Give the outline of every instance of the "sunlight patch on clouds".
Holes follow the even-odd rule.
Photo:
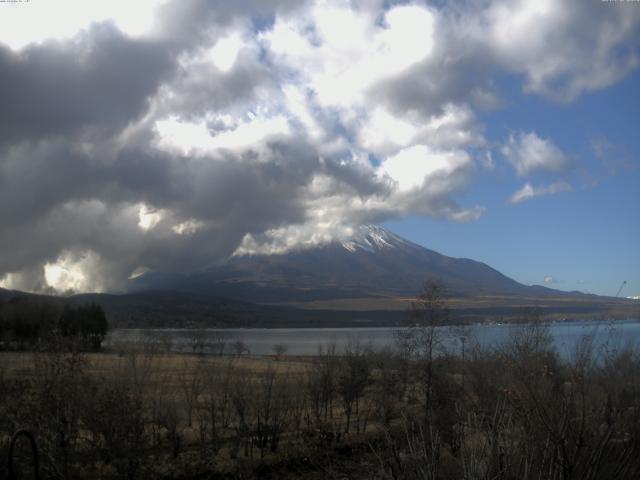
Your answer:
[[[0,288],[11,290],[47,292],[47,288],[44,284],[44,270],[43,265],[39,265],[35,266],[29,267],[17,271],[6,273],[0,277]]]
[[[2,5],[2,13],[0,17],[0,42],[16,50],[20,49],[31,43],[38,43],[50,39],[67,39],[96,22],[111,21],[123,32],[131,36],[140,36],[151,31],[154,25],[155,18],[154,14],[158,6],[167,2],[162,0],[113,0],[96,2],[84,0],[57,0],[55,1],[34,1]]]
[[[73,254],[70,252],[64,252],[54,263],[46,263],[44,266],[44,278],[47,285],[59,292],[86,292],[90,291],[99,292],[104,290],[104,286],[96,282],[97,276],[93,274],[99,270],[99,266],[100,260],[98,255],[90,251],[77,254]]]
[[[381,33],[381,43],[380,47],[388,57],[388,66],[395,71],[401,70],[426,58],[431,52],[433,48],[433,42],[434,18],[431,12],[421,7],[414,5],[394,7],[386,14],[385,19],[388,28]]]
[[[269,137],[279,135],[286,135],[290,133],[289,125],[285,116],[279,115],[268,117],[261,117],[250,114],[248,121],[240,122],[233,128],[216,134],[211,134],[205,121],[195,122],[182,121],[175,117],[155,121],[155,130],[158,136],[157,146],[164,150],[180,152],[185,155],[189,154],[204,155],[221,149],[238,150],[257,146]]]
[[[204,222],[194,219],[190,219],[172,226],[172,230],[179,235],[192,235],[203,228],[205,226]]]
[[[248,234],[244,236],[240,245],[232,256],[255,255],[264,255],[281,254],[292,250],[309,248],[328,244],[335,240],[347,239],[353,235],[354,231],[353,227],[333,221],[312,221],[302,224],[270,229],[260,234]]]
[[[379,175],[387,175],[397,183],[400,191],[407,191],[421,186],[428,177],[437,173],[445,175],[470,162],[470,158],[466,152],[460,151],[447,152],[441,151],[435,151],[425,145],[415,145],[402,150],[397,154],[385,160],[378,170]]]
[[[309,16],[301,15],[294,18],[278,18],[272,30],[261,35],[261,39],[276,58],[302,73],[310,88],[316,93],[318,102],[325,106],[349,107],[362,101],[366,89],[380,79],[392,76],[427,58],[433,49],[433,14],[427,9],[416,6],[400,6],[392,8],[385,14],[383,25],[377,25],[375,16],[355,11],[347,6],[329,7],[319,5],[309,10]],[[316,36],[308,32],[310,27],[315,28]]]
[[[174,151],[178,151],[185,155],[194,150],[205,150],[211,143],[213,139],[209,132],[205,122],[198,123],[182,121],[175,117],[162,120],[155,121],[155,130],[159,138],[158,147],[165,150]]]
[[[58,290],[64,291],[69,289],[76,290],[85,283],[85,277],[79,269],[70,268],[56,264],[46,264],[44,268],[45,270],[45,278],[48,285]]]
[[[151,271],[149,268],[145,267],[138,267],[132,271],[128,278],[130,280],[137,278]]]
[[[501,48],[508,51],[512,54],[521,54],[524,46],[531,48],[531,40],[540,38],[531,34],[542,27],[551,16],[559,14],[558,2],[551,0],[538,0],[534,1],[520,0],[503,3],[497,2],[489,11],[489,15],[493,22],[491,34],[496,44]]]
[[[475,116],[471,110],[465,105],[447,104],[441,113],[433,115],[426,119],[407,111],[403,116],[394,115],[382,107],[377,107],[363,123],[358,135],[359,144],[365,150],[373,152],[380,156],[393,155],[403,148],[417,144],[425,144],[434,149],[457,149],[485,145],[485,140],[481,128],[477,124]]]
[[[228,72],[234,66],[237,57],[241,49],[244,45],[240,36],[236,33],[232,33],[232,34],[219,40],[208,52],[208,57],[221,72]]]
[[[274,54],[279,55],[293,59],[301,59],[313,56],[313,47],[304,33],[304,28],[298,28],[294,20],[289,21],[283,19],[279,19],[271,30],[260,37],[268,43],[270,51]]]
[[[12,273],[8,273],[1,277],[0,278],[0,288],[7,289],[16,289],[21,288],[15,284],[17,284],[17,282],[15,276],[16,275]],[[27,287],[32,289],[32,286]]]
[[[139,206],[138,215],[138,226],[143,230],[151,230],[162,220],[163,216],[163,211],[148,206],[144,204]]]
[[[382,107],[377,107],[371,115],[368,121],[361,130],[359,134],[360,143],[365,149],[378,152],[382,152],[386,150],[386,146],[390,144],[394,147],[404,147],[410,144],[411,141],[417,132],[417,128],[410,122],[392,115]]]

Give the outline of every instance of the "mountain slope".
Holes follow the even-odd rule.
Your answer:
[[[454,318],[460,321],[482,321],[492,318],[503,320],[522,318],[533,305],[548,318],[639,318],[640,302],[624,299],[553,290],[545,287],[522,285],[483,263],[467,259],[451,258],[420,246],[377,226],[363,226],[350,238],[317,247],[275,255],[256,255],[234,256],[221,266],[183,274],[152,272],[131,280],[126,294],[81,294],[65,299],[57,297],[50,300],[59,303],[76,303],[96,302],[103,306],[113,327],[282,327],[396,325],[404,321],[409,303],[427,279],[437,279],[446,284],[450,295],[449,302]],[[16,296],[46,297],[0,289],[0,303]]]
[[[448,257],[413,243],[377,226],[363,226],[358,229],[352,238],[309,249],[292,251],[284,254],[234,256],[221,266],[183,275],[148,274],[133,280],[131,290],[168,289],[221,295],[259,302],[295,302],[347,298],[413,296],[427,279],[437,279],[445,284],[453,296],[461,297],[484,295],[517,296],[561,296],[567,293],[544,288],[524,286],[483,263],[472,260]]]

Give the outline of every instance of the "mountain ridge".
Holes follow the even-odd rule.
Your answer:
[[[181,290],[202,293],[216,293],[224,296],[261,303],[281,303],[291,301],[306,301],[352,298],[415,296],[426,280],[437,280],[446,285],[451,295],[462,297],[485,295],[516,296],[580,296],[589,294],[565,292],[538,285],[528,286],[518,283],[485,263],[466,258],[449,257],[409,241],[379,226],[366,225],[355,228],[352,237],[309,248],[293,250],[278,254],[251,254],[235,255],[222,265],[188,273],[178,274],[151,272],[132,280],[127,291],[155,289]]]

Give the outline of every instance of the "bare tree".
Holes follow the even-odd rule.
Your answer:
[[[282,374],[278,375],[270,368],[262,374],[254,386],[254,393],[252,397],[252,405],[254,424],[253,428],[256,442],[260,452],[261,459],[263,458],[267,449],[276,453],[280,442],[281,436],[284,431],[291,404],[287,391],[289,387],[287,377]]]
[[[349,433],[352,418],[355,414],[356,424],[356,429],[359,430],[359,424],[361,402],[365,389],[370,382],[371,376],[370,362],[366,352],[357,344],[347,346],[338,376],[338,390],[342,398],[344,411],[346,418],[345,432]]]
[[[159,335],[159,342],[162,348],[163,352],[167,354],[171,353],[173,346],[173,340],[170,334],[166,333],[163,333]]]
[[[224,355],[225,350],[226,346],[226,337],[224,332],[217,331],[213,335],[211,345],[212,353],[220,356]]]
[[[201,330],[193,330],[189,332],[188,341],[192,353],[197,354],[203,354],[205,350],[207,345],[205,332]]]
[[[386,480],[436,480],[440,478],[441,463],[441,442],[437,431],[430,424],[426,429],[422,424],[417,424],[409,418],[404,417],[400,426],[397,430],[384,429],[381,441],[371,446],[372,450],[378,461],[377,477]]]
[[[273,346],[273,351],[277,359],[281,359],[286,353],[288,349],[286,345],[281,343]]]
[[[434,360],[436,356],[442,349],[442,333],[440,328],[450,322],[450,315],[446,297],[446,288],[441,282],[430,280],[424,283],[424,287],[411,305],[410,314],[410,322],[407,327],[397,333],[397,338],[400,349],[404,351],[404,355],[408,358],[415,358],[419,382],[422,389],[425,422],[430,421],[432,414],[432,404],[434,377]]]
[[[103,379],[96,384],[92,402],[86,406],[84,421],[86,428],[91,434],[94,447],[99,453],[104,463],[113,463],[121,478],[138,479],[147,457],[143,453],[147,442],[147,432],[144,411],[144,398],[129,385],[116,379],[112,380]]]
[[[184,359],[181,368],[178,373],[178,381],[183,397],[187,418],[187,426],[192,427],[193,413],[204,388],[204,371],[205,365],[200,361],[195,364]]]
[[[222,445],[222,440],[226,432],[230,427],[233,413],[232,408],[232,384],[234,376],[238,374],[234,366],[233,360],[231,359],[220,366],[216,365],[212,365],[206,370],[203,394],[203,399],[200,409],[200,421],[201,427],[207,429],[201,432],[202,441],[205,442],[209,439],[214,453],[218,451]]]
[[[233,343],[232,347],[234,352],[236,356],[241,356],[244,354],[249,352],[249,350],[247,346],[244,341],[243,341],[239,339]]]
[[[338,360],[335,344],[331,344],[324,349],[321,345],[318,349],[318,354],[315,358],[311,368],[307,377],[307,389],[311,403],[311,405],[316,422],[324,421],[333,416],[333,402],[336,394],[337,384]]]
[[[252,408],[255,395],[254,386],[252,380],[246,371],[238,369],[233,377],[231,402],[233,410],[232,427],[234,430],[234,443],[231,450],[232,457],[237,457],[241,447],[243,449],[245,457],[253,457],[254,441],[253,437],[254,433],[252,413]]]
[[[386,349],[377,352],[370,356],[372,368],[374,369],[373,378],[372,398],[376,410],[375,414],[384,427],[389,427],[393,418],[398,414],[404,394],[400,391],[403,387],[403,376],[404,372],[400,372],[406,367],[399,357],[393,350]]]
[[[82,429],[81,414],[82,399],[87,397],[87,357],[76,348],[75,342],[56,336],[41,345],[41,350],[34,353],[34,375],[30,386],[29,409],[31,413],[30,423],[38,433],[38,437],[43,444],[43,451],[48,454],[52,467],[63,475],[69,475],[71,457],[79,448],[78,443]]]

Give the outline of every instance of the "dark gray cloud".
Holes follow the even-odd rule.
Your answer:
[[[111,163],[94,162],[90,154],[80,151],[72,144],[47,142],[30,149],[22,145],[11,150],[12,158],[4,163],[3,178],[11,179],[0,193],[0,219],[4,227],[0,233],[0,249],[11,254],[0,256],[0,270],[6,272],[20,271],[26,267],[29,272],[38,271],[38,265],[55,262],[61,252],[94,252],[101,257],[100,268],[111,274],[113,278],[103,273],[100,286],[114,286],[139,266],[164,270],[194,269],[225,258],[232,253],[245,235],[284,225],[305,222],[307,187],[314,174],[324,169],[310,144],[271,144],[266,155],[247,160],[230,153],[195,159],[188,157],[179,158],[153,150],[122,150]],[[160,224],[147,232],[138,227],[139,203],[151,205],[158,211],[166,211]],[[192,235],[177,235],[171,228],[192,217],[203,223],[201,230]],[[354,188],[371,189],[362,184]]]
[[[148,100],[172,69],[174,62],[169,44],[129,39],[110,24],[98,24],[68,41],[51,41],[14,52],[0,45],[0,71],[2,75],[2,87],[0,91],[0,102],[3,112],[0,118],[0,142],[16,142],[60,135],[74,135],[83,130],[97,129],[96,135],[113,134],[139,115],[145,110]]]

